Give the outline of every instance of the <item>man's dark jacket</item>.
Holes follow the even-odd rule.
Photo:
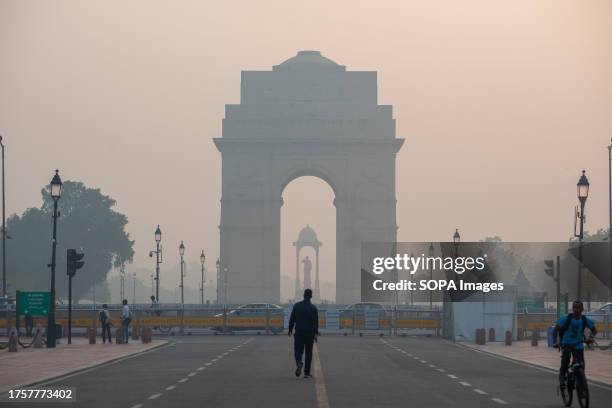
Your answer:
[[[295,334],[309,334],[313,335],[318,334],[318,309],[308,300],[304,300],[296,303],[293,307],[289,323],[289,331],[292,331],[295,325]]]

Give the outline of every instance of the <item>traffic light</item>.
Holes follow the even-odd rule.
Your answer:
[[[555,277],[554,268],[554,261],[552,260],[545,260],[544,262],[546,267],[545,269],[545,273],[556,281],[558,279]]]
[[[84,257],[84,253],[79,253],[74,249],[67,249],[67,272],[68,276],[73,277],[75,276],[77,270],[83,267],[84,262],[80,260]]]

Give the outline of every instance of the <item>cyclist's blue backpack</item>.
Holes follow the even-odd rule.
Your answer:
[[[571,322],[572,317],[573,319],[573,314],[569,313],[567,316],[564,324],[559,332],[559,339],[562,340],[564,333],[569,329]],[[581,315],[582,324],[583,326],[582,330],[584,331],[584,329],[588,327],[587,319],[585,315]]]

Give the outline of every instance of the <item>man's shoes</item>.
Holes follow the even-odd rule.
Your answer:
[[[300,361],[297,365],[295,372],[296,377],[299,377],[301,374],[302,369],[303,365],[302,361],[301,363]]]
[[[305,373],[304,376],[305,379],[312,378],[311,374],[307,373]]]

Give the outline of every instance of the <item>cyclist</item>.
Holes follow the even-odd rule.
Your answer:
[[[560,387],[565,387],[565,374],[569,368],[570,358],[573,356],[574,361],[584,365],[584,348],[583,344],[584,338],[584,329],[589,328],[591,332],[591,337],[596,335],[597,331],[594,322],[589,318],[583,315],[583,303],[579,300],[575,300],[572,305],[572,313],[562,317],[556,323],[553,334],[555,341],[554,347],[558,348],[557,335],[560,337],[560,345],[562,352],[561,366],[559,372],[559,381]]]

